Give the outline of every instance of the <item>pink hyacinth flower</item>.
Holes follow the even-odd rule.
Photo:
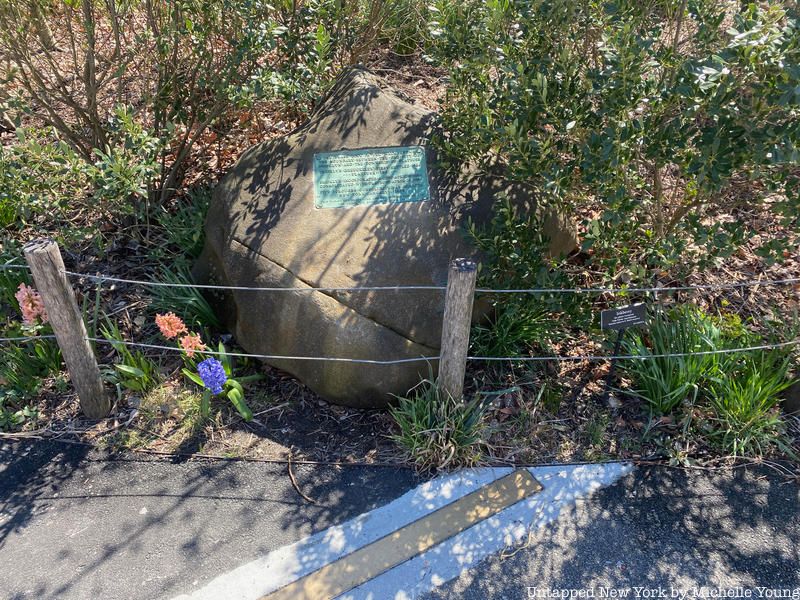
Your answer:
[[[163,336],[168,339],[172,339],[183,333],[187,333],[187,328],[181,319],[173,313],[171,312],[164,315],[156,314],[155,321]]]
[[[201,340],[200,336],[196,334],[188,334],[180,338],[180,345],[186,353],[189,358],[193,358],[196,351],[205,350],[206,346]]]
[[[41,295],[33,288],[21,283],[15,295],[20,307],[24,323],[30,325],[35,324],[38,318],[43,323],[47,322],[48,318]]]

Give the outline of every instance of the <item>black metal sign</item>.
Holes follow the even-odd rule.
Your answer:
[[[623,330],[635,326],[646,325],[647,308],[645,304],[640,303],[622,307],[601,311],[601,329],[618,330]]]
[[[643,303],[635,304],[601,311],[601,329],[614,330],[618,332],[614,346],[611,364],[606,381],[605,392],[603,395],[603,403],[607,402],[610,395],[612,383],[614,379],[616,367],[616,358],[619,356],[622,340],[626,330],[631,327],[646,325],[647,321],[647,306]]]

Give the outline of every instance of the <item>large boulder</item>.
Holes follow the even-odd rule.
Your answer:
[[[400,98],[369,72],[357,69],[343,74],[306,123],[287,136],[249,148],[215,190],[206,224],[206,246],[194,274],[199,280],[230,286],[309,288],[445,285],[450,259],[474,254],[461,229],[468,215],[478,224],[490,220],[492,202],[501,185],[484,179],[456,180],[445,176],[436,166],[436,156],[428,144],[436,114]],[[241,346],[251,354],[391,360],[438,355],[444,295],[442,291],[236,291],[216,297],[218,310]],[[314,158],[319,152],[421,145],[427,160],[430,199],[334,208],[315,207]],[[266,361],[295,376],[328,401],[358,407],[384,407],[393,394],[402,394],[438,367],[436,361],[386,365],[279,359]],[[547,224],[554,252],[567,252],[575,246],[574,233],[558,219],[551,218]]]

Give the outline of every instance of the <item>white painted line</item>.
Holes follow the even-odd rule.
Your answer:
[[[381,538],[490,483],[511,472],[512,468],[480,468],[461,471],[426,482],[386,505],[363,514],[341,525],[335,526],[277,550],[218,577],[202,588],[173,600],[256,600],[356,550]]]
[[[530,468],[530,472],[544,487],[543,491],[524,500],[368,582],[340,596],[335,600],[412,600],[455,578],[484,559],[525,540],[529,531],[538,529],[557,519],[562,510],[572,505],[576,500],[613,483],[633,469],[630,464],[610,463],[612,464]]]
[[[426,551],[461,532],[519,502],[530,495],[541,491],[543,486],[525,469],[519,469],[383,537],[296,581],[265,596],[260,600],[330,600],[359,586]]]
[[[611,484],[633,469],[628,463],[530,468],[530,473],[545,486],[543,490],[366,583],[340,596],[338,600],[407,600],[417,597],[454,578],[483,559],[523,540],[530,530],[539,528],[556,519],[563,509],[600,488]],[[487,468],[464,471],[427,482],[385,506],[363,514],[342,525],[336,526],[270,553],[217,578],[202,588],[174,600],[256,600],[338,559],[399,529],[511,472],[512,468]]]

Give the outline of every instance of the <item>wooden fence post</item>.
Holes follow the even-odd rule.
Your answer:
[[[110,412],[110,399],[104,387],[97,362],[87,338],[87,332],[72,289],[64,272],[64,265],[58,245],[53,240],[36,240],[24,245],[25,258],[31,270],[36,287],[42,298],[50,322],[65,361],[72,383],[78,394],[81,408],[86,416],[93,419],[105,417]]]
[[[459,258],[452,262],[449,269],[446,293],[441,342],[441,355],[438,374],[438,385],[440,390],[458,400],[462,399],[465,373],[477,272],[477,264],[469,259]]]

